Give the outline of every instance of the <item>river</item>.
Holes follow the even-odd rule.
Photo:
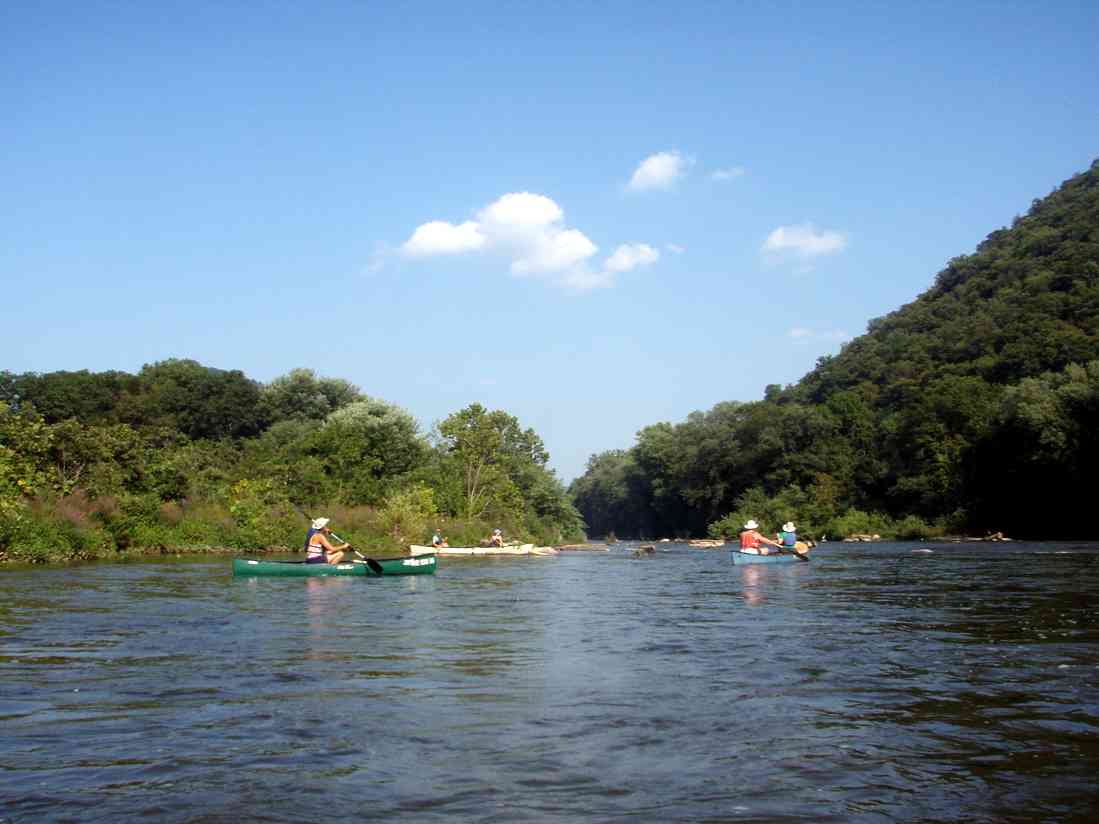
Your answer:
[[[442,559],[436,576],[369,579],[233,578],[229,559],[207,557],[0,571],[0,822],[291,822],[343,820],[460,821],[922,822],[1091,821],[1099,804],[1099,548],[1094,544],[880,544],[823,544],[809,563],[733,567],[726,552],[662,543],[654,557],[634,558],[626,545],[607,552],[490,559]]]

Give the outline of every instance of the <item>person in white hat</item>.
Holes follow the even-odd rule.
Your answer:
[[[744,523],[744,530],[740,534],[740,551],[750,554],[769,554],[769,547],[781,548],[779,544],[767,538],[759,532],[759,525],[753,518]]]
[[[333,546],[327,538],[333,533],[328,527],[329,519],[325,517],[314,518],[306,537],[306,547],[307,556],[306,563],[321,563],[338,564],[342,562],[345,556],[345,550],[351,546],[346,543],[339,546]]]
[[[795,549],[797,541],[796,532],[796,528],[793,522],[787,521],[782,527],[780,532],[776,534],[775,539],[781,544],[784,549]]]

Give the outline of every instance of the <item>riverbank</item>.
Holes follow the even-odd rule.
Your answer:
[[[243,553],[239,548],[225,546],[193,545],[167,546],[158,545],[146,547],[130,547],[105,553],[87,553],[81,552],[69,553],[62,557],[43,557],[39,555],[27,557],[0,552],[0,568],[9,567],[47,566],[112,561],[125,561],[171,557],[211,555],[238,555]],[[285,547],[260,550],[260,552],[291,552]]]
[[[258,548],[244,548],[228,546],[202,545],[183,545],[173,546],[158,545],[146,547],[134,547],[97,554],[71,553],[61,557],[20,557],[0,552],[0,568],[13,567],[56,566],[98,562],[120,562],[168,557],[203,556],[284,555],[298,553],[301,549],[275,545]],[[371,554],[385,554],[389,556],[408,554],[406,548],[396,547],[383,550],[370,549]]]
[[[93,561],[176,554],[273,553],[300,553],[309,519],[305,512],[316,512],[329,518],[340,539],[348,541],[363,554],[392,556],[406,553],[409,544],[428,538],[437,527],[455,546],[476,546],[494,527],[484,520],[452,518],[433,513],[429,520],[385,507],[355,506],[326,503],[301,508],[277,502],[190,503],[185,506],[133,497],[111,501],[74,495],[62,500],[34,502],[15,510],[0,510],[0,563],[42,564]],[[505,523],[504,528],[518,539],[543,547],[576,539],[558,531],[528,530]]]
[[[246,548],[209,545],[185,545],[173,546],[158,545],[149,547],[133,548],[98,554],[70,554],[60,558],[35,557],[31,558],[13,556],[0,552],[0,568],[9,567],[47,566],[116,561],[120,562],[165,557],[202,556],[287,555],[299,553],[301,549],[280,545]],[[439,549],[418,545],[406,545],[381,548],[377,547],[361,550],[363,554],[392,557],[430,553],[451,557],[474,556],[553,556],[566,549],[577,550],[582,548],[575,545],[566,547],[540,546],[530,543],[500,547],[447,547]],[[592,545],[589,549],[607,551],[609,547]]]

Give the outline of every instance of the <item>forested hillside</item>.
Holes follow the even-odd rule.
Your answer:
[[[209,368],[190,360],[170,360],[145,366],[137,375],[118,372],[0,373],[0,560],[47,560],[71,557],[108,557],[120,551],[143,548],[298,546],[307,524],[303,513],[327,514],[356,545],[391,552],[426,541],[437,525],[455,541],[477,542],[497,526],[510,535],[549,544],[581,538],[583,526],[561,483],[547,466],[549,457],[539,436],[505,412],[472,405],[449,416],[430,433],[421,432],[414,416],[396,406],[364,395],[351,383],[299,368],[264,385],[239,372]]]
[[[571,489],[576,504],[594,534],[642,535],[731,534],[749,516],[773,526],[790,517],[811,533],[880,532],[912,537],[946,531],[1002,531],[1026,537],[1092,537],[1099,529],[1085,522],[1099,447],[1099,164],[1098,160],[1005,228],[994,232],[972,254],[952,259],[924,294],[893,313],[870,322],[867,331],[790,387],[769,386],[762,401],[722,403],[679,424],[659,423],[639,431],[633,449],[597,454]]]

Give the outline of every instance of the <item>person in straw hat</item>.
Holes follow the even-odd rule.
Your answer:
[[[759,532],[759,525],[753,518],[744,523],[744,530],[740,534],[740,551],[750,554],[761,554],[765,555],[770,553],[769,547],[781,548],[780,544],[767,538]]]
[[[325,517],[319,517],[314,519],[307,534],[305,547],[307,554],[306,563],[321,563],[338,564],[342,562],[345,556],[345,550],[351,546],[345,542],[339,546],[333,546],[327,538],[333,533],[328,527],[329,519]]]
[[[793,522],[788,521],[783,525],[781,531],[774,536],[784,550],[790,550],[802,554],[806,553],[812,545],[811,542],[798,541],[796,533],[796,528]]]
[[[796,528],[793,522],[787,521],[782,527],[780,532],[775,535],[775,540],[781,544],[784,549],[794,549],[797,543]]]

